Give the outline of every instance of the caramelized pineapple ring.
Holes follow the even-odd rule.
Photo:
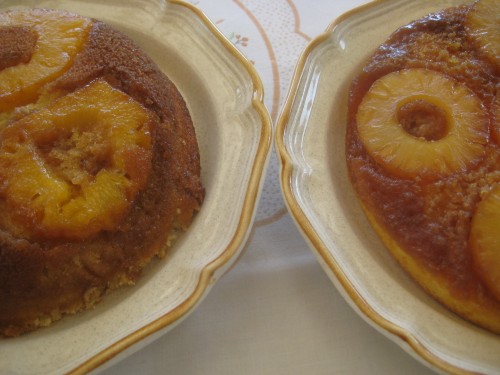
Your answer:
[[[402,178],[412,178],[418,176],[431,179],[441,175],[447,175],[465,168],[470,162],[480,159],[484,153],[484,145],[488,140],[488,116],[480,100],[466,87],[434,71],[423,69],[406,69],[386,75],[374,82],[359,106],[356,119],[360,138],[371,157],[388,170]],[[413,123],[423,131],[409,130],[407,123]],[[434,127],[438,127],[438,131],[430,131]],[[433,106],[436,113],[432,117]],[[411,111],[412,107],[420,109]]]
[[[496,0],[478,0],[473,6],[471,10],[467,15],[466,24],[469,33],[476,42],[478,46],[492,62],[496,64],[497,67],[500,67],[500,3]]]
[[[152,120],[148,111],[137,102],[122,92],[113,88],[103,80],[97,80],[85,87],[54,102],[45,108],[26,116],[3,130],[0,149],[0,199],[4,200],[10,222],[22,228],[21,232],[25,235],[47,238],[85,238],[103,230],[113,229],[128,210],[136,194],[145,184],[149,174],[152,156],[150,130]]]
[[[499,230],[500,226],[500,185],[496,185],[480,202],[473,217],[471,229],[470,242],[476,267],[479,275],[494,295],[500,302],[500,234]]]
[[[25,26],[33,30],[37,38],[35,47],[29,62],[7,67],[0,71],[0,111],[6,111],[35,101],[39,95],[38,91],[46,83],[53,80],[63,73],[71,64],[75,56],[81,49],[86,40],[91,25],[91,21],[77,15],[56,11],[37,9],[29,10],[14,10],[0,14],[0,27],[7,26]]]

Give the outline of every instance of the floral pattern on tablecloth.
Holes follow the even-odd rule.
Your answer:
[[[265,95],[264,101],[275,124],[281,108],[284,102],[299,54],[312,38],[300,29],[300,20],[296,5],[291,1],[283,0],[219,0],[215,1],[205,0],[200,0],[192,3],[202,9],[227,38],[253,63],[263,82]],[[276,155],[273,150],[270,160],[256,216],[256,225],[262,225],[271,222],[286,212],[279,183],[279,167]],[[225,3],[222,8],[221,1]]]

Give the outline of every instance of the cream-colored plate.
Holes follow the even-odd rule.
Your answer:
[[[489,333],[468,323],[447,310],[421,290],[402,270],[390,256],[366,220],[348,179],[344,154],[347,96],[349,84],[374,49],[399,27],[430,12],[461,3],[456,0],[390,0],[374,2],[343,15],[330,26],[325,34],[312,41],[299,60],[288,98],[279,120],[276,133],[276,142],[281,164],[281,181],[283,193],[290,212],[324,268],[334,283],[361,316],[420,360],[437,370],[456,373],[500,373],[500,336]]]
[[[201,210],[187,233],[182,236],[164,260],[155,261],[135,286],[121,289],[108,296],[94,310],[67,317],[50,327],[13,339],[0,339],[0,374],[29,374],[84,373],[131,353],[170,329],[194,309],[221,275],[231,266],[241,253],[251,227],[272,140],[272,127],[268,113],[263,104],[263,87],[253,67],[216,29],[201,12],[191,5],[180,1],[128,0],[99,1],[95,0],[41,1],[12,0],[1,2],[1,10],[16,7],[39,7],[67,9],[85,16],[97,18],[114,26],[135,40],[176,84],[185,98],[193,118],[199,143],[202,162],[202,180],[206,189],[206,198]]]

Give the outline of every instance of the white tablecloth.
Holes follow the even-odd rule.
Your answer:
[[[397,345],[360,318],[341,296],[320,266],[286,210],[279,187],[277,158],[273,152],[256,218],[255,224],[243,255],[232,269],[214,287],[198,308],[175,328],[148,346],[103,371],[105,375],[153,374],[193,375],[198,374],[287,374],[424,374],[433,372],[416,360]],[[254,64],[264,84],[266,105],[275,123],[286,96],[297,59],[309,41],[324,31],[335,18],[346,11],[368,1],[363,0],[198,0],[191,2],[204,11],[217,26]]]

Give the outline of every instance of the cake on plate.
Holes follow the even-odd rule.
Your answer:
[[[24,9],[0,12],[0,333],[4,336],[14,336],[48,325],[66,315],[93,307],[108,292],[120,286],[133,284],[152,258],[163,256],[178,234],[187,229],[203,201],[204,191],[200,178],[200,156],[194,128],[186,103],[176,86],[140,48],[134,41],[105,23],[61,10]]]

